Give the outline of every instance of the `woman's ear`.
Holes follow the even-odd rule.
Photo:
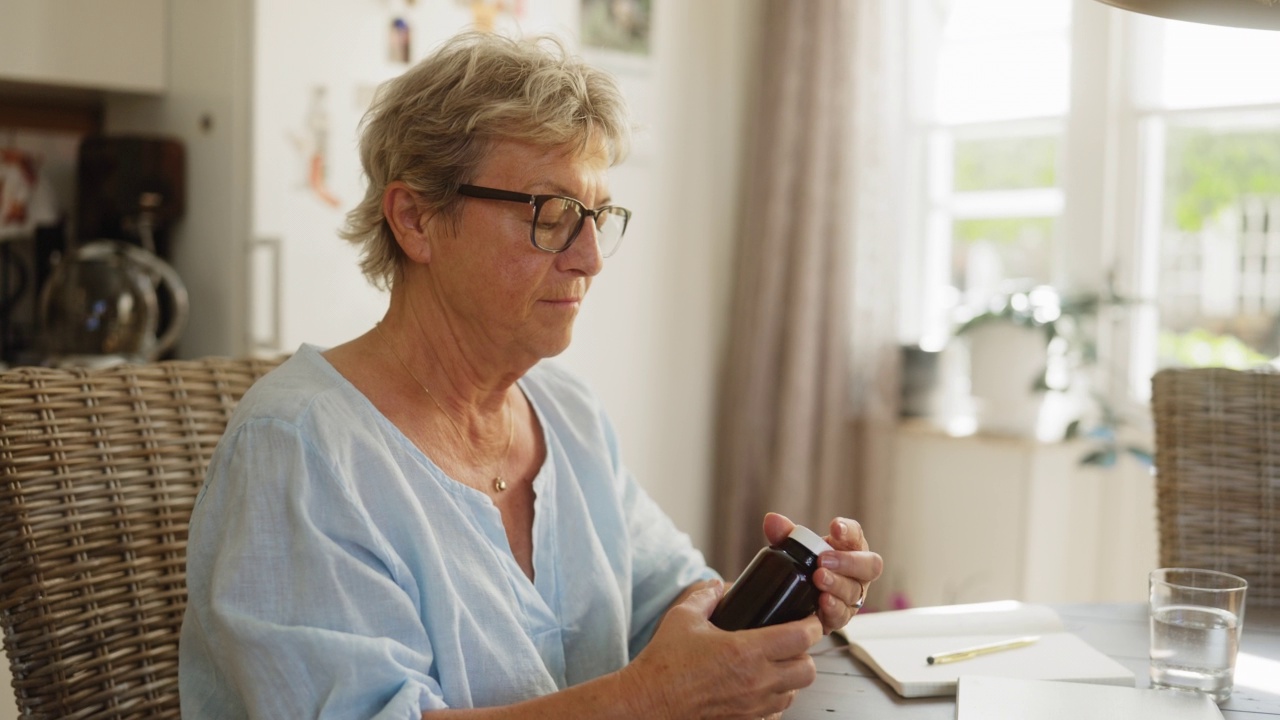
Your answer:
[[[385,189],[382,202],[382,211],[399,245],[410,261],[427,264],[430,260],[430,238],[426,230],[428,223],[418,203],[416,195],[403,181],[392,181]]]

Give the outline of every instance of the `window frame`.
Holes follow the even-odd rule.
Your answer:
[[[950,185],[951,159],[947,139],[977,137],[995,131],[1061,122],[1060,192],[1062,202],[1051,260],[1052,284],[1065,293],[1104,291],[1109,284],[1122,297],[1155,299],[1159,269],[1159,238],[1162,231],[1161,198],[1164,191],[1162,123],[1200,117],[1245,118],[1280,111],[1280,102],[1189,108],[1159,108],[1146,93],[1161,68],[1162,35],[1160,21],[1107,7],[1095,0],[1072,0],[1070,36],[1070,98],[1065,116],[951,125],[931,122],[918,111],[911,133],[912,151],[920,161],[916,189],[908,199],[908,210],[919,225],[911,228],[914,244],[906,253],[920,259],[904,276],[902,337],[936,348],[952,336],[950,320],[941,314],[952,258],[951,223],[958,218]],[[1098,322],[1098,358],[1091,389],[1107,396],[1123,412],[1145,416],[1150,394],[1150,378],[1156,369],[1159,316],[1155,306],[1141,305],[1105,313]],[[931,93],[933,77],[917,68],[913,76],[927,80],[915,93]],[[918,94],[916,107],[931,107]]]

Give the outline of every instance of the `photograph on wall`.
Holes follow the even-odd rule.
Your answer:
[[[652,0],[582,0],[581,15],[581,38],[584,46],[637,55],[647,56],[650,51],[650,32]]]
[[[391,20],[388,37],[388,60],[393,63],[406,66],[411,60],[411,32],[408,18],[401,16],[396,16]]]
[[[312,87],[310,104],[305,117],[297,129],[288,133],[300,162],[302,170],[298,175],[298,186],[307,189],[316,199],[329,208],[338,209],[342,203],[330,187],[329,168],[329,153],[330,117],[327,98],[328,88],[322,85]]]
[[[519,26],[511,24],[523,18],[525,9],[523,0],[456,0],[457,5],[466,7],[470,10],[472,17],[472,25],[475,29],[487,32],[494,32],[499,30],[501,25],[518,31]]]

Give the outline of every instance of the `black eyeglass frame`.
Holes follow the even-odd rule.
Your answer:
[[[472,198],[516,202],[533,206],[534,211],[530,234],[531,244],[539,250],[555,254],[567,251],[580,235],[587,218],[591,216],[593,223],[605,212],[621,213],[623,224],[618,236],[618,245],[603,256],[608,258],[619,248],[632,214],[629,209],[614,205],[607,205],[594,209],[587,208],[581,201],[568,196],[549,194],[530,194],[468,184],[460,184],[457,191],[459,195]],[[578,223],[563,247],[556,249],[544,247],[536,242],[537,220],[544,203],[553,199],[572,202],[580,208]]]

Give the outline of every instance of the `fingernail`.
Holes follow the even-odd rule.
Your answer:
[[[839,521],[836,525],[836,534],[838,538],[843,539],[846,535],[848,530],[846,525],[843,521]]]
[[[820,557],[821,565],[826,568],[833,569],[838,567],[839,563],[838,558],[833,555],[825,554]]]

